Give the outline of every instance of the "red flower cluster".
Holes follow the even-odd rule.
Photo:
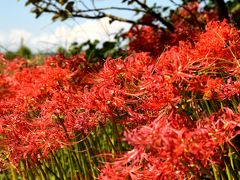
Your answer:
[[[184,127],[180,128],[175,128],[173,124],[177,122],[184,122],[187,117],[176,115],[174,111],[169,115],[165,115],[161,118],[157,119],[150,124],[133,130],[132,132],[125,135],[125,139],[135,148],[126,154],[121,158],[118,159],[111,165],[107,163],[100,176],[100,179],[125,179],[130,177],[132,179],[169,179],[194,179],[197,177],[203,177],[207,174],[206,170],[211,169],[211,164],[221,164],[222,150],[219,146],[229,141],[236,135],[235,128],[240,122],[240,114],[235,114],[229,109],[227,109],[222,112],[217,113],[207,118],[199,120],[195,127],[189,128]]]
[[[144,87],[145,93],[137,96],[148,103],[140,103],[137,107],[143,107],[141,110],[143,118],[149,119],[151,113],[154,120],[149,121],[144,125],[140,125],[134,129],[126,131],[125,136],[125,140],[134,148],[111,164],[107,163],[100,175],[99,179],[170,179],[193,179],[206,175],[214,164],[222,165],[222,159],[224,152],[222,148],[226,142],[231,144],[230,140],[234,138],[239,133],[238,129],[240,121],[240,115],[238,112],[239,101],[232,101],[239,98],[239,71],[240,45],[239,41],[240,37],[237,30],[226,23],[211,22],[206,26],[206,31],[198,37],[199,41],[194,44],[183,42],[176,46],[161,54],[155,63],[150,66],[153,72],[139,82],[139,87]],[[233,107],[234,111],[228,107]]]
[[[86,131],[96,124],[97,120],[91,122],[86,120],[86,118],[78,112],[84,100],[82,98],[84,89],[82,85],[91,84],[88,78],[91,79],[89,73],[92,71],[83,57],[79,56],[68,59],[59,56],[47,58],[44,65],[29,68],[27,62],[20,59],[16,59],[10,63],[6,61],[1,56],[1,64],[5,66],[3,75],[1,73],[0,90],[0,134],[1,146],[4,150],[4,153],[10,161],[17,165],[22,158],[26,160],[29,158],[35,161],[42,157],[46,157],[49,152],[53,151],[69,142],[73,135],[73,131]]]
[[[137,52],[150,52],[152,55],[157,56],[161,54],[168,46],[178,45],[179,41],[188,41],[192,43],[195,42],[207,23],[216,19],[217,19],[215,12],[207,11],[201,9],[199,3],[196,1],[194,1],[180,7],[170,15],[170,21],[174,27],[174,32],[171,32],[165,29],[161,29],[158,27],[142,25],[134,25],[128,32],[125,37],[129,39],[129,50]],[[149,24],[153,24],[156,19],[148,15],[144,15],[141,21]]]

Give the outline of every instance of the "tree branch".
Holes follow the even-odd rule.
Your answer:
[[[225,17],[225,19],[229,19],[229,15],[227,7],[224,1],[225,0],[214,0],[216,5],[217,12],[220,20],[223,20]]]
[[[193,14],[191,10],[184,5],[181,5],[177,3],[173,0],[170,0],[170,2],[171,2],[175,5],[179,7],[181,7],[187,11],[190,15],[193,20],[200,29],[204,29],[204,25],[199,22],[195,14],[194,13]],[[187,18],[181,17],[190,24],[192,24],[192,22],[188,20],[185,19]]]
[[[141,12],[145,13],[147,11],[139,9],[126,8],[122,7],[118,7],[110,6],[111,7],[98,8],[83,10],[76,10],[77,13],[84,13],[97,11],[99,12],[107,10],[117,10],[130,11],[137,12]]]
[[[160,13],[156,13],[156,12],[151,9],[153,8],[151,8],[144,3],[142,3],[142,2],[138,0],[134,0],[134,2],[135,2],[141,7],[146,10],[147,13],[151,15],[157,19],[171,31],[174,31],[175,28],[174,27],[171,23],[167,21],[163,18],[162,17]]]
[[[150,23],[142,22],[140,22],[124,18],[123,18],[102,12],[98,12],[98,14],[96,15],[91,15],[81,13],[83,12],[90,12],[94,10],[85,10],[83,11],[78,11],[70,13],[69,14],[69,18],[73,18],[75,17],[89,19],[100,19],[106,17],[110,18],[110,20],[115,21],[117,21],[129,23],[134,25],[137,24],[152,26],[156,27],[156,26]],[[49,8],[42,8],[41,6],[35,5],[38,8],[42,10],[46,13],[57,14],[62,10],[56,7],[54,7],[58,10],[54,10]]]
[[[174,26],[169,22],[163,18],[162,18],[160,13],[157,13],[154,9],[149,7],[146,3],[146,1],[143,2],[138,0],[134,0],[132,1],[136,3],[141,7],[137,8],[121,7],[117,7],[113,6],[107,7],[96,8],[94,1],[95,0],[92,0],[93,5],[94,6],[90,8],[82,1],[73,1],[68,0],[61,2],[57,0],[42,0],[36,1],[28,0],[27,4],[31,4],[36,8],[32,11],[36,14],[36,17],[38,17],[43,13],[50,13],[54,14],[53,19],[54,20],[58,18],[62,18],[62,20],[64,20],[68,18],[73,18],[75,17],[89,19],[99,19],[105,17],[111,18],[110,19],[110,21],[119,21],[129,23],[135,25],[135,24],[146,25],[156,27],[156,25],[155,25],[150,22],[141,22],[141,20],[137,21],[129,18],[126,18],[108,13],[106,11],[110,10],[129,11],[138,13],[139,12],[153,16],[169,29],[170,31],[174,31]],[[76,3],[81,3],[80,7],[76,7]]]

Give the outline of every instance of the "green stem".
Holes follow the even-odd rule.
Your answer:
[[[17,180],[18,179],[17,176],[15,169],[13,166],[13,164],[10,164],[10,169],[12,177],[12,180]]]

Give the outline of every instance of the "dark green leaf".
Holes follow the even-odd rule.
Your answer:
[[[162,11],[164,12],[168,10],[170,8],[168,7],[163,7]]]
[[[68,12],[66,11],[59,11],[59,14],[58,12],[60,19],[61,17],[61,21],[62,21],[66,20],[69,16]]]
[[[73,12],[73,8],[74,2],[72,1],[70,2],[68,2],[65,8],[67,10],[71,13]]]
[[[59,14],[54,14],[52,17],[52,21],[56,21],[59,17]]]
[[[36,18],[37,18],[44,12],[40,9],[38,8],[34,8],[30,11],[35,14],[36,14]]]
[[[30,4],[35,4],[41,2],[41,0],[28,0],[25,4],[25,6],[28,6]]]
[[[69,1],[67,0],[57,0],[58,3],[62,5],[63,5]]]

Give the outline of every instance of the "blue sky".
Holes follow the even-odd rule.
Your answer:
[[[108,20],[106,19],[95,21],[83,19],[78,19],[61,22],[51,22],[51,15],[42,15],[40,18],[36,19],[34,14],[30,13],[31,7],[27,7],[23,4],[25,4],[26,0],[21,0],[17,2],[17,0],[4,0],[0,7],[0,51],[3,51],[4,49],[11,50],[15,50],[19,45],[22,38],[24,42],[27,46],[29,46],[35,51],[53,51],[60,46],[67,47],[74,41],[82,42],[88,39],[98,39],[102,41],[111,39],[110,34],[118,31],[122,28],[127,28],[130,26],[128,24],[116,22],[110,25],[108,24]],[[98,7],[103,6],[121,6],[121,0],[96,0],[98,3]],[[161,0],[163,6],[169,4],[169,0]],[[132,15],[122,11],[120,15],[130,16]],[[151,3],[158,2],[158,0],[147,0]]]
[[[30,8],[26,8],[24,5],[24,1],[17,2],[16,0],[5,0],[3,4],[3,1],[0,7],[0,14],[1,30],[6,32],[10,30],[10,29],[19,28],[25,28],[33,30],[35,29],[36,31],[41,25],[39,24],[45,24],[45,21],[49,18],[42,18],[37,21],[34,21],[34,16],[33,14],[29,14]]]

